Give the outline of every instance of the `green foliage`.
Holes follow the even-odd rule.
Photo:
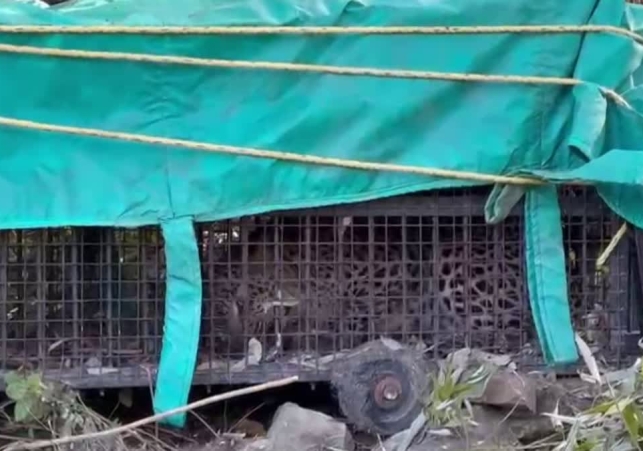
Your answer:
[[[5,375],[6,392],[9,398],[14,402],[14,421],[26,428],[29,438],[33,439],[35,431],[49,433],[51,437],[64,437],[81,434],[89,434],[114,427],[115,423],[103,417],[84,405],[79,395],[68,387],[59,383],[48,381],[44,382],[40,375],[36,373],[11,372]],[[79,451],[99,449],[110,450],[122,450],[131,449],[124,443],[124,436],[118,435],[92,441],[77,445]],[[132,431],[127,434],[130,439],[134,439],[144,446],[139,449],[143,450],[148,445],[142,434]],[[124,391],[120,397],[121,403],[132,405],[131,393]],[[148,449],[160,449],[154,447]]]
[[[440,370],[437,375],[431,375],[433,389],[425,406],[425,413],[428,423],[431,427],[448,427],[461,426],[469,417],[466,407],[467,399],[474,397],[483,389],[491,373],[490,369],[480,365],[473,373],[448,362]]]
[[[23,423],[37,422],[44,420],[50,411],[47,401],[47,387],[42,381],[40,375],[35,373],[27,375],[16,372],[10,372],[5,376],[6,394],[11,400],[15,401],[14,412],[14,418],[16,422]]]
[[[641,362],[637,361],[633,367],[603,376],[600,386],[603,390],[597,400],[597,404],[573,417],[568,417],[552,414],[550,416],[570,426],[566,437],[554,450],[559,451],[637,451],[643,449],[643,395],[643,376],[641,372]]]

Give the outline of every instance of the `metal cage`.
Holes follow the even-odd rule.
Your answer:
[[[204,294],[200,349],[195,383],[203,384],[256,382],[279,376],[298,374],[303,380],[327,380],[333,359],[369,340],[387,336],[437,357],[466,345],[493,352],[514,354],[522,365],[539,365],[541,358],[531,318],[524,274],[522,209],[517,207],[502,224],[493,226],[484,222],[483,208],[488,188],[431,192],[364,203],[286,212],[197,225]],[[148,385],[154,377],[162,343],[165,268],[162,238],[158,227],[134,229],[87,228],[7,231],[0,233],[0,363],[2,372],[20,366],[39,368],[49,377],[61,379],[77,387],[103,387]],[[638,338],[633,286],[638,278],[633,247],[622,243],[610,257],[608,271],[596,272],[595,262],[621,223],[591,190],[564,189],[561,198],[570,300],[575,326],[595,348],[613,363],[623,359],[628,337]]]

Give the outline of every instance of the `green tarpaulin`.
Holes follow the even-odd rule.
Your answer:
[[[0,52],[0,116],[42,122],[349,159],[499,174],[529,174],[553,181],[577,179],[593,182],[611,207],[629,221],[643,227],[643,92],[640,87],[642,47],[628,37],[606,34],[540,34],[363,36],[199,36],[23,34],[3,33],[0,43],[84,50],[113,51],[210,58],[468,73],[576,78],[587,82],[577,87],[391,79],[277,71],[244,70],[21,55]],[[196,358],[202,297],[199,263],[192,223],[269,211],[363,200],[422,190],[465,185],[460,181],[384,172],[350,170],[28,130],[0,127],[0,228],[97,225],[118,226],[161,224],[166,243],[168,286],[163,350],[157,383],[155,406],[161,412],[186,403]],[[642,12],[620,0],[432,0],[292,0],[288,2],[261,0],[79,0],[51,10],[30,3],[1,2],[0,25],[336,25],[345,26],[568,25],[599,24],[639,30]],[[568,305],[559,211],[555,188],[496,187],[487,206],[488,220],[497,221],[526,193],[526,241],[530,300],[543,350],[549,363],[568,363],[577,359]],[[630,104],[618,104],[605,96],[599,86],[615,90]],[[184,417],[173,416],[171,423],[181,426]]]

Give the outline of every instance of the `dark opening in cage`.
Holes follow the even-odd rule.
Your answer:
[[[482,212],[488,192],[487,188],[426,193],[357,204],[288,212],[196,225],[202,268],[204,302],[196,383],[255,382],[281,375],[298,374],[304,380],[326,380],[332,361],[344,352],[383,336],[438,357],[465,346],[514,355],[524,366],[542,363],[530,313],[525,279],[522,210],[517,207],[501,225],[487,225]],[[0,232],[0,337],[0,363],[4,371],[22,365],[43,369],[46,374],[81,387],[147,385],[155,375],[162,342],[165,269],[162,236],[156,227],[133,229],[87,228]],[[621,361],[624,336],[638,333],[630,298],[634,274],[628,245],[622,243],[610,257],[607,270],[596,272],[596,260],[621,224],[595,194],[583,189],[564,189],[561,199],[570,302],[574,323],[588,343],[613,362]]]

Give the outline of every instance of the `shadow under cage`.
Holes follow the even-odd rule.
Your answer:
[[[489,188],[478,188],[432,192],[348,205],[285,212],[196,225],[204,285],[201,336],[195,379],[196,384],[261,382],[278,376],[299,375],[302,380],[329,380],[332,362],[347,352],[377,338],[389,338],[435,358],[465,346],[512,355],[521,366],[535,366],[543,364],[530,313],[525,275],[522,208],[520,204],[501,225],[487,225],[482,212]],[[158,227],[132,229],[84,228],[2,231],[0,235],[0,360],[2,371],[23,367],[43,370],[48,377],[61,379],[77,387],[105,387],[147,385],[153,383],[160,354],[163,328],[165,267],[162,238]],[[575,327],[599,355],[615,365],[628,356],[627,346],[638,339],[638,277],[629,239],[624,239],[611,255],[606,267],[597,272],[596,261],[622,223],[590,189],[560,189],[571,310]]]

